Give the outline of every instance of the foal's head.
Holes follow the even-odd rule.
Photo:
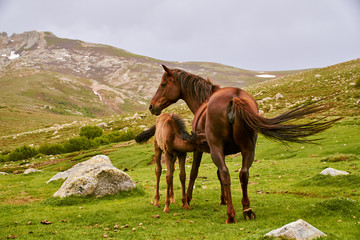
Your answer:
[[[153,98],[150,103],[149,109],[153,115],[159,115],[163,109],[176,102],[181,98],[181,88],[179,83],[175,77],[171,69],[168,68],[164,65],[161,66],[164,68],[165,72],[162,77],[162,79],[159,87]]]

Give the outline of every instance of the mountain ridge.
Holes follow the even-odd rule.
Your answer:
[[[5,33],[0,33],[0,76],[9,75],[20,78],[25,76],[38,75],[37,79],[46,77],[57,79],[58,88],[69,88],[70,84],[74,88],[79,88],[85,91],[91,91],[93,96],[87,96],[87,100],[91,102],[99,110],[89,110],[93,114],[88,114],[83,110],[75,112],[71,104],[64,108],[69,110],[68,114],[96,116],[101,116],[146,109],[146,104],[157,89],[158,83],[163,73],[160,65],[165,64],[175,68],[180,68],[190,72],[210,78],[218,84],[242,87],[266,80],[256,76],[259,72],[246,70],[215,63],[191,62],[169,62],[131,53],[125,50],[102,44],[87,43],[80,40],[61,38],[50,32],[31,31],[9,36]],[[51,97],[42,96],[42,105],[47,106],[51,109],[62,108],[55,101],[51,101],[52,93],[45,93]],[[79,100],[72,103],[81,106],[86,106],[86,102],[80,102],[81,96],[69,93]],[[63,101],[73,102],[68,97],[61,96]],[[278,76],[286,75],[293,72],[279,72]]]

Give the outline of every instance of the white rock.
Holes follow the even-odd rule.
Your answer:
[[[323,170],[320,174],[325,175],[337,176],[338,175],[348,175],[349,173],[345,171],[333,169],[334,168],[327,168]]]
[[[36,172],[42,172],[42,170],[35,169],[33,168],[28,168],[30,169],[26,169],[23,174],[28,174]]]
[[[281,238],[301,240],[307,240],[314,239],[319,237],[326,236],[323,232],[317,229],[308,223],[301,219],[300,219],[296,221],[283,226],[283,227],[274,230],[269,232],[270,233],[265,234],[265,236],[272,236],[276,238]]]
[[[100,123],[96,125],[101,128],[106,128],[108,126],[107,123],[103,122]]]
[[[102,196],[115,194],[121,191],[127,191],[136,187],[129,175],[113,166],[109,158],[104,155],[98,155],[91,158],[90,160],[77,164],[72,168],[64,172],[56,174],[53,178],[51,178],[48,182],[62,178],[67,178],[61,187],[53,196],[64,197],[72,195],[85,196],[89,195],[96,196]]]
[[[0,172],[0,175],[10,175],[8,173],[4,172]]]
[[[275,97],[277,101],[279,99],[284,98],[284,97],[281,93],[277,93]]]
[[[263,98],[261,101],[265,102],[266,101],[272,100],[272,98],[270,97],[265,97],[267,98]]]

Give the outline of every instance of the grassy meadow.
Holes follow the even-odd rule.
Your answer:
[[[360,235],[360,175],[359,168],[360,144],[359,129],[360,119],[350,118],[338,123],[332,128],[319,136],[323,138],[318,145],[293,144],[289,147],[259,137],[256,155],[256,160],[250,170],[249,190],[251,205],[257,215],[254,221],[244,221],[241,212],[241,189],[237,171],[241,166],[241,156],[235,155],[227,157],[227,164],[231,173],[233,197],[237,223],[229,225],[225,224],[226,214],[226,206],[219,206],[220,196],[220,188],[216,173],[216,167],[212,163],[208,153],[204,156],[196,184],[190,210],[186,211],[180,207],[180,184],[177,177],[178,167],[175,173],[174,184],[176,203],[170,206],[170,213],[166,214],[162,212],[166,186],[164,170],[161,180],[161,207],[156,209],[152,204],[155,188],[154,164],[152,166],[153,147],[151,142],[139,145],[132,142],[103,146],[99,148],[55,157],[54,163],[38,166],[43,172],[26,175],[20,174],[12,174],[1,176],[0,209],[1,215],[0,224],[1,228],[0,239],[15,237],[19,239],[100,239],[104,238],[127,239],[264,239],[263,235],[271,230],[296,220],[303,219],[327,234],[327,239],[357,239]],[[128,173],[137,184],[136,190],[113,196],[98,198],[88,198],[73,197],[62,199],[51,197],[62,184],[61,180],[47,184],[45,182],[58,172],[64,170],[81,161],[86,160],[97,154],[107,154],[115,166],[121,169],[129,169]],[[350,172],[348,176],[334,177],[324,176],[317,174],[327,167],[331,167]],[[192,160],[190,153],[186,165],[188,177]],[[51,221],[50,225],[40,224],[44,220]]]
[[[316,69],[251,86],[246,89],[258,100],[260,108],[268,118],[297,106],[326,97],[325,103],[334,105],[326,114],[345,117],[331,128],[316,136],[318,144],[292,144],[286,146],[259,136],[253,165],[250,169],[250,176],[248,189],[251,205],[256,214],[256,220],[245,221],[242,215],[241,186],[238,178],[241,161],[241,154],[227,156],[226,161],[231,175],[233,199],[237,223],[226,225],[226,206],[220,206],[220,187],[215,168],[208,153],[204,154],[189,211],[181,208],[181,193],[178,166],[175,171],[174,186],[176,203],[170,205],[170,214],[162,213],[166,191],[165,168],[161,177],[161,191],[160,208],[154,207],[155,177],[153,161],[154,149],[152,140],[145,144],[137,144],[133,141],[111,143],[65,154],[51,155],[38,154],[35,158],[0,162],[0,171],[9,175],[0,175],[0,239],[199,239],[266,239],[263,234],[301,218],[328,235],[325,239],[360,239],[360,59],[321,69]],[[155,117],[146,112],[125,114],[97,119],[93,118],[59,115],[52,112],[47,115],[16,110],[15,107],[0,107],[0,149],[2,156],[25,144],[37,148],[43,143],[56,144],[78,136],[81,127],[105,122],[104,135],[130,128],[143,129],[155,124]],[[62,186],[63,180],[46,183],[55,174],[99,154],[108,155],[114,166],[122,170],[126,169],[137,186],[135,190],[101,198],[85,197],[70,197],[62,199],[51,197]],[[185,105],[179,104],[166,109],[166,112],[175,112],[185,119],[189,131],[193,116]],[[318,174],[327,167],[348,171],[349,175],[336,177],[324,176]],[[193,156],[189,152],[186,165],[187,177],[189,177]],[[43,171],[26,175],[21,173],[30,166]],[[277,93],[281,93],[284,97],[276,99]]]

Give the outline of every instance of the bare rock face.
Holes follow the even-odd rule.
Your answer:
[[[57,174],[52,178],[48,182],[62,178],[63,179],[67,178],[61,187],[53,196],[64,197],[73,195],[82,196],[94,196],[98,197],[102,196],[115,194],[121,191],[127,191],[136,187],[134,183],[129,175],[113,166],[109,158],[104,155],[97,155],[86,161],[78,164],[66,171]]]
[[[323,170],[320,174],[325,175],[337,176],[340,175],[348,175],[349,173],[345,171],[333,169],[334,168],[327,168]]]
[[[283,226],[283,227],[274,230],[269,232],[270,233],[265,234],[265,236],[270,236],[283,239],[283,238],[287,239],[306,240],[315,239],[320,237],[327,236],[323,232],[317,229],[308,223],[301,219],[300,219],[296,221]]]

